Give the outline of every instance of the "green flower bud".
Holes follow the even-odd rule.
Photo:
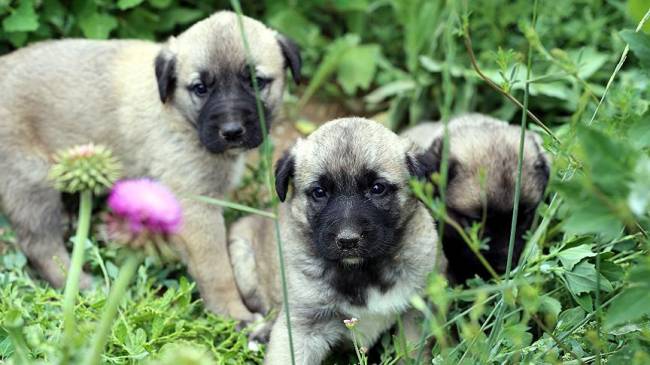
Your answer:
[[[108,148],[100,145],[96,145],[92,144],[76,146],[64,151],[60,151],[54,155],[55,164],[50,170],[49,175],[49,179],[53,181],[56,188],[62,192],[73,193],[89,190],[95,195],[103,193],[106,189],[110,188],[113,184],[121,175],[121,165]]]

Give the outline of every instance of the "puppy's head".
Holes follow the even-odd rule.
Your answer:
[[[521,128],[494,119],[478,115],[471,115],[451,121],[449,125],[450,147],[446,205],[448,215],[466,228],[484,219],[483,238],[489,238],[489,250],[483,254],[497,272],[505,271],[517,173],[517,163]],[[524,234],[531,226],[536,209],[542,199],[549,177],[549,162],[541,146],[540,137],[533,132],[527,130],[523,160],[521,191],[513,263],[516,263],[524,246]],[[453,227],[446,227],[443,239],[443,243],[451,271],[456,267],[462,276],[471,277],[474,273],[468,268],[476,266],[478,275],[488,278],[488,273],[471,252]],[[429,149],[436,162],[440,160],[443,142],[439,135]]]
[[[432,171],[429,155],[416,151],[414,145],[375,122],[360,118],[345,118],[329,122],[321,127],[306,139],[300,141],[278,162],[276,170],[276,190],[282,202],[286,199],[290,182],[293,188],[290,204],[291,219],[309,244],[311,252],[326,260],[348,264],[359,264],[366,260],[394,254],[398,248],[403,228],[417,206],[409,191],[409,181],[412,176],[424,177]]]
[[[229,12],[220,12],[195,24],[177,37],[169,40],[155,59],[155,71],[161,101],[177,109],[198,132],[199,140],[210,152],[219,153],[229,149],[241,148],[248,149],[256,147],[263,141],[250,66],[255,69],[255,77],[260,93],[262,108],[267,126],[282,102],[285,69],[289,67],[295,80],[299,79],[301,60],[297,46],[290,40],[251,18],[241,17],[251,55],[252,66],[248,62],[246,48],[240,30],[236,14]]]

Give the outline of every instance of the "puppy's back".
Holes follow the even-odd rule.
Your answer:
[[[139,84],[138,88],[149,88],[149,84],[142,84],[124,67],[125,59],[138,64],[137,68],[141,70],[137,78],[151,78],[150,83],[155,93],[153,62],[158,46],[153,43],[138,41],[103,41],[72,39],[66,40],[41,42],[0,57],[0,89],[4,91],[0,102],[0,141],[15,145],[20,142],[29,143],[28,149],[40,144],[46,154],[72,143],[86,143],[101,135],[111,135],[110,130],[114,131],[121,98],[124,83]],[[140,57],[130,56],[137,49]],[[81,128],[87,125],[93,128]]]

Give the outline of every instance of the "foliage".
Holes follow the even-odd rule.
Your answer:
[[[439,275],[431,275],[426,301],[412,303],[425,314],[424,336],[437,340],[431,353],[436,364],[601,362],[639,364],[650,363],[650,254],[650,111],[650,37],[634,28],[650,7],[648,0],[611,1],[583,0],[569,2],[539,1],[536,23],[532,21],[533,2],[525,0],[428,1],[424,0],[392,0],[314,1],[268,0],[243,4],[245,13],[260,19],[296,40],[302,46],[308,84],[292,91],[300,97],[291,109],[302,131],[312,130],[312,124],[302,118],[303,108],[316,99],[334,101],[353,114],[370,115],[396,129],[429,118],[447,117],[465,111],[481,111],[513,122],[521,117],[518,107],[487,84],[473,68],[472,61],[503,92],[523,101],[525,85],[529,85],[530,110],[550,127],[555,137],[545,136],[545,146],[554,159],[553,178],[545,202],[540,207],[522,259],[510,280],[473,280],[465,287],[452,287]],[[235,324],[204,312],[191,284],[177,268],[159,267],[149,262],[131,288],[103,360],[109,363],[135,363],[145,359],[174,364],[173,353],[190,360],[206,350],[219,363],[259,363],[263,354],[248,350],[245,335],[235,331]],[[132,37],[162,40],[216,9],[229,8],[227,1],[133,0],[106,1],[0,0],[0,54],[37,40],[64,37],[121,38]],[[0,241],[10,242],[2,258],[0,310],[0,360],[19,358],[16,344],[24,342],[28,357],[50,363],[57,359],[56,345],[60,337],[61,293],[27,277],[24,257],[16,252],[13,234],[1,221]],[[77,340],[88,337],[106,297],[106,285],[99,285],[84,294],[76,313],[83,323]],[[400,331],[384,335],[369,360],[388,365],[398,357],[416,359],[419,349],[407,349]],[[264,187],[264,170],[251,168],[236,201],[257,208],[268,208],[269,193]],[[92,273],[108,282],[116,278],[119,252],[112,248],[90,249]],[[438,219],[444,219],[440,198],[431,196],[432,187],[414,184],[414,191],[426,201]],[[338,363],[365,361],[365,354],[338,355]],[[473,247],[481,246],[475,227],[464,235]],[[627,44],[630,52],[620,71],[613,72]],[[179,343],[195,345],[182,351],[168,350]],[[466,47],[469,39],[475,56],[473,61]],[[532,67],[527,70],[529,48]],[[495,319],[503,310],[503,322]]]

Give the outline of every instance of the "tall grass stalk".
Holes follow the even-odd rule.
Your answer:
[[[106,343],[111,332],[112,326],[120,304],[137,269],[141,261],[141,255],[136,252],[129,254],[121,268],[108,297],[106,304],[103,310],[100,322],[97,329],[89,351],[84,361],[83,365],[97,365],[101,363],[101,354],[103,353]]]
[[[444,32],[444,41],[446,48],[446,55],[444,65],[442,69],[442,76],[444,95],[443,104],[441,110],[441,118],[443,125],[443,140],[442,153],[440,165],[440,172],[439,190],[441,202],[441,216],[446,218],[446,192],[449,162],[449,136],[448,123],[451,116],[451,107],[454,95],[450,69],[455,57],[455,45],[453,37],[453,32],[454,22],[457,18],[456,5],[456,0],[447,0],[448,10],[447,22]],[[430,326],[432,318],[428,315],[422,324],[422,329],[418,344],[418,350],[416,360],[416,364],[422,363],[425,349],[426,333]],[[441,272],[441,267],[443,260],[442,243],[444,232],[445,224],[439,224],[438,229],[438,244],[436,250],[436,255],[435,272]]]
[[[74,315],[75,302],[79,292],[80,278],[84,261],[84,250],[85,244],[88,238],[92,209],[92,192],[89,190],[85,190],[80,193],[80,202],[78,222],[72,253],[72,257],[69,268],[64,291],[63,308],[63,312],[64,360],[69,355],[73,345],[73,340],[75,332],[75,313]]]
[[[274,224],[280,270],[285,317],[288,332],[289,348],[291,356],[291,364],[295,365],[293,338],[291,326],[289,299],[287,284],[282,242],[278,217],[278,200],[274,192],[274,177],[270,167],[272,164],[272,148],[269,137],[263,108],[258,85],[253,61],[248,40],[243,26],[241,5],[239,0],[231,0],[231,5],[237,14],[239,30],[244,44],[249,70],[251,77],[256,98],[256,105],[263,137],[264,138],[261,150],[262,156],[261,161],[263,171],[265,171],[267,188],[272,197],[272,209],[275,216],[274,220]]]
[[[508,248],[508,252],[504,277],[507,282],[509,280],[512,266],[512,259],[514,248],[514,243],[516,235],[517,221],[519,210],[519,206],[521,191],[521,181],[527,122],[529,97],[529,88],[530,84],[528,81],[531,76],[533,49],[533,45],[530,41],[528,46],[526,80],[524,91],[523,107],[520,126],[521,130],[519,144],[517,168],[517,174],[515,184],[515,190]],[[495,321],[495,325],[490,334],[490,346],[494,346],[496,339],[502,330],[503,322],[503,315],[505,312],[505,303],[506,289],[502,293],[502,299]],[[537,9],[538,1],[534,0],[531,28],[535,28],[537,17]]]

